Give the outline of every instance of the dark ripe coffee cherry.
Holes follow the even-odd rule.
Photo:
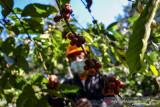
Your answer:
[[[77,44],[78,43],[78,39],[76,37],[71,40],[71,41],[73,44]]]
[[[97,59],[96,58],[92,58],[92,62],[95,63],[97,62]]]
[[[115,90],[114,93],[117,95],[119,95],[119,90]]]
[[[114,82],[110,82],[109,84],[109,88],[114,89],[116,85],[115,84]]]
[[[86,42],[85,38],[81,36],[79,37],[78,38],[78,43],[83,44]]]
[[[119,88],[123,88],[124,84],[121,82],[120,81]]]
[[[109,84],[105,82],[104,81],[104,86],[107,86]]]
[[[62,13],[62,17],[66,19],[69,19],[70,18],[70,14],[66,13]]]
[[[116,80],[117,79],[113,76],[109,78],[109,82],[115,82]]]
[[[90,63],[88,59],[86,61],[85,59],[85,64],[88,66],[90,66]]]
[[[74,46],[75,44],[74,45],[72,41],[70,41],[70,45]]]
[[[95,65],[97,69],[98,67],[98,69],[102,67],[103,66],[99,63],[96,63]]]
[[[69,33],[68,35],[68,39],[72,40],[74,38],[74,34],[73,33]]]
[[[55,16],[54,19],[55,22],[59,22],[62,18],[61,16]]]
[[[78,43],[75,45],[78,47],[82,46]]]
[[[105,96],[109,95],[108,94],[107,90],[103,89],[102,92],[103,95]]]
[[[92,75],[96,75],[97,73],[95,69],[94,68],[90,68],[89,70],[89,74]]]
[[[119,90],[119,86],[115,86],[114,90],[115,88],[115,90]]]
[[[89,66],[85,65],[84,68],[84,70],[89,70]]]
[[[120,82],[119,80],[116,80],[115,83],[117,86],[121,83]]]
[[[108,89],[109,95],[113,95],[114,93],[114,89]]]

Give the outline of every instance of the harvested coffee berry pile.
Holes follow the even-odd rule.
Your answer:
[[[89,74],[92,75],[96,75],[97,74],[96,70],[92,67],[89,61],[90,60],[85,60],[85,61],[86,66],[85,64],[84,69],[86,72],[87,70]],[[98,63],[96,58],[92,58],[92,61],[95,65],[97,69],[100,69],[102,66],[99,62]]]
[[[119,88],[123,88],[124,84],[122,82],[118,80],[113,76],[111,77],[109,77],[108,80],[109,82],[108,83],[104,83],[104,90],[103,88],[102,93],[104,96],[111,95],[115,95],[113,94],[119,95]]]

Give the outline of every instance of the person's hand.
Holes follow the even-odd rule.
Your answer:
[[[55,75],[51,75],[47,78],[48,82],[46,85],[48,89],[59,89],[60,85],[59,80],[58,82],[58,77]]]
[[[74,105],[74,107],[92,107],[92,105],[90,101],[86,98],[81,98],[81,99],[77,101]]]

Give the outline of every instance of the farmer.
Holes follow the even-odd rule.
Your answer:
[[[94,106],[99,107],[105,107],[105,102],[103,102],[104,96],[102,93],[102,89],[104,88],[104,82],[102,78],[101,78],[99,74],[93,75],[89,75],[86,73],[85,72],[83,68],[85,65],[85,63],[84,63],[86,59],[85,55],[82,49],[77,47],[76,45],[72,46],[70,44],[67,48],[66,56],[69,60],[71,68],[72,72],[73,70],[73,76],[75,76],[71,79],[64,81],[64,85],[65,84],[75,85],[81,88],[77,94],[70,94],[66,97],[71,101],[72,101],[73,106],[77,107],[90,107]],[[49,95],[48,100],[51,106],[56,107],[62,107],[66,105],[67,103],[68,102],[63,99],[61,99],[57,97]],[[58,79],[56,75],[51,75],[50,77],[52,82],[56,84],[58,83]],[[89,54],[89,51],[86,47],[86,50]],[[106,75],[103,76],[107,77]]]

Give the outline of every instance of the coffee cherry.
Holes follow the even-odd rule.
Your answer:
[[[88,70],[89,68],[89,66],[85,65],[84,68],[84,70]]]
[[[74,44],[77,44],[78,43],[78,39],[76,38],[74,38],[70,41]]]
[[[96,58],[92,58],[92,62],[95,63],[97,62],[97,59]]]
[[[105,82],[104,81],[104,86],[107,86],[109,84]]]
[[[78,43],[75,45],[78,47],[82,46]]]
[[[123,88],[124,84],[121,82],[120,81],[119,88]]]
[[[115,83],[114,82],[110,82],[109,84],[109,88],[114,89],[115,87]]]
[[[94,68],[90,68],[89,70],[89,74],[92,75],[96,75],[97,73],[95,69]]]
[[[89,60],[85,60],[85,64],[89,66],[90,66],[90,64]]]
[[[70,18],[70,14],[66,13],[62,13],[62,17],[66,19],[69,19]]]
[[[98,69],[102,67],[103,66],[99,63],[96,63],[95,65]]]
[[[74,45],[72,41],[70,41],[70,45],[74,46],[75,44]]]
[[[108,94],[107,90],[103,89],[102,92],[103,95],[105,96],[109,95]]]
[[[74,38],[74,34],[73,33],[69,33],[68,35],[68,39],[72,40]]]
[[[65,9],[65,13],[71,14],[72,13],[72,9],[70,7],[66,7]]]
[[[119,85],[120,83],[119,79],[118,81],[117,79],[115,82],[116,85]]]
[[[78,38],[78,43],[83,44],[86,42],[85,38],[81,36],[79,37]]]
[[[68,3],[66,3],[65,6],[65,8],[70,7],[71,9],[71,5]]]
[[[54,19],[55,22],[59,22],[62,18],[61,16],[55,16]]]
[[[109,82],[115,82],[116,80],[117,79],[113,76],[109,78]]]
[[[117,95],[119,95],[119,90],[115,90],[114,93]]]
[[[115,86],[114,90],[115,88],[115,90],[119,90],[119,86]]]
[[[108,92],[109,90],[109,95],[113,95],[114,93],[114,89],[109,89]]]

